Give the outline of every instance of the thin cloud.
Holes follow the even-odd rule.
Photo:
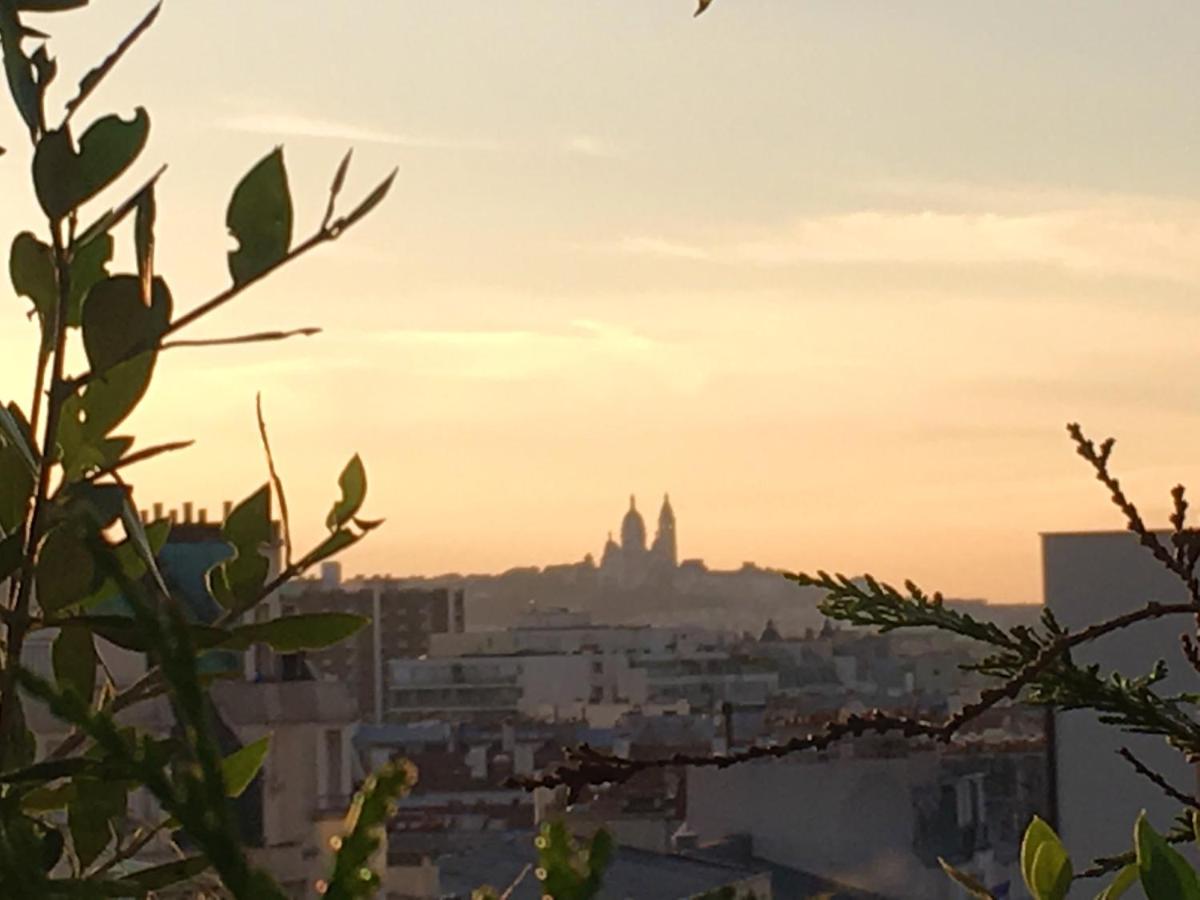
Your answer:
[[[220,123],[225,130],[278,137],[293,137],[334,140],[352,143],[372,143],[416,149],[447,150],[470,150],[493,151],[504,149],[504,145],[495,140],[398,133],[363,127],[330,119],[285,113],[264,113],[234,116]]]
[[[572,154],[601,159],[620,159],[628,156],[627,150],[616,143],[598,136],[587,134],[571,135],[563,140],[562,146],[565,151]]]
[[[719,236],[694,239],[657,235],[628,236],[605,247],[621,253],[737,265],[786,266],[810,263],[942,265],[946,266],[1021,265],[1053,266],[1086,275],[1120,275],[1192,283],[1200,281],[1200,209],[1192,207],[1163,210],[1124,209],[1113,205],[1024,213],[869,210],[800,219],[773,229],[743,229]]]

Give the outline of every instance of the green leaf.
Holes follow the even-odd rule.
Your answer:
[[[124,541],[110,548],[111,557],[114,562],[130,581],[137,582],[143,578],[147,571],[142,552],[137,547],[133,538],[127,537]],[[151,523],[144,528],[145,541],[151,556],[155,558],[165,544],[170,531],[170,522],[164,519]],[[80,609],[88,609],[119,594],[119,588],[115,580],[106,577],[80,604]],[[113,643],[123,646],[119,641],[114,640]],[[97,631],[100,636],[109,638]]]
[[[89,127],[80,140],[78,154],[74,149],[68,128],[48,131],[39,141],[35,151],[33,167],[36,192],[43,209],[51,219],[61,219],[112,182],[136,159],[145,144],[149,129],[149,118],[145,110],[139,107],[131,121],[125,121],[115,115],[105,116]]]
[[[327,518],[327,527],[334,532],[352,518],[359,510],[365,498],[367,485],[365,469],[360,457],[356,454],[345,467],[339,478],[339,484],[342,496],[333,506]]]
[[[234,556],[210,572],[210,589],[215,599],[227,608],[246,608],[256,600],[265,583],[269,570],[269,560],[262,552],[263,547],[269,543],[271,538],[270,516],[270,485],[265,484],[233,509],[222,526],[222,538],[234,548]]]
[[[188,880],[206,871],[211,865],[207,858],[201,855],[197,855],[180,860],[140,870],[118,880],[115,884],[126,885],[139,891],[159,891]]]
[[[1149,900],[1197,900],[1200,896],[1200,882],[1190,864],[1162,838],[1147,821],[1144,810],[1139,816],[1135,824],[1134,837],[1140,881]]]
[[[316,548],[304,557],[300,564],[300,568],[307,568],[340,552],[359,541],[362,535],[357,535],[348,530],[343,529],[334,533],[327,538]]]
[[[33,64],[22,49],[21,42],[24,34],[14,8],[0,2],[0,42],[2,46],[4,67],[11,94],[30,134],[35,135],[40,127],[42,117],[41,108],[41,94],[35,81]]]
[[[270,745],[271,735],[266,735],[234,752],[222,760],[222,772],[227,796],[233,798],[240,797],[260,770],[265,761]]]
[[[267,622],[244,625],[232,629],[230,638],[222,646],[231,649],[245,649],[255,643],[265,643],[278,653],[291,653],[303,650],[319,650],[339,642],[354,634],[366,624],[368,620],[353,614],[330,612],[284,616]]]
[[[153,262],[155,241],[154,232],[156,217],[156,204],[154,183],[150,183],[138,196],[135,214],[135,251],[138,276],[144,302],[149,302],[154,269]]]
[[[945,873],[962,887],[969,895],[977,900],[995,900],[994,896],[977,880],[972,876],[961,871],[948,863],[942,858],[938,856],[938,862]]]
[[[32,474],[36,474],[38,470],[38,464],[32,449],[32,445],[28,422],[15,404],[10,403],[8,407],[0,406],[0,441],[15,450],[28,471]]]
[[[75,780],[76,795],[68,804],[68,824],[76,855],[83,866],[89,866],[110,843],[112,838],[111,820],[124,815],[126,808],[126,789],[124,783],[113,780],[98,780],[80,778]]]
[[[0,583],[2,583],[16,572],[21,566],[23,559],[23,537],[19,530],[15,530],[0,541]]]
[[[147,307],[143,301],[140,283],[135,275],[118,275],[105,278],[92,286],[83,307],[82,318],[84,344],[90,366],[96,373],[104,373],[115,365],[156,347],[170,320],[172,301],[165,282],[155,278],[151,305]]]
[[[74,783],[67,782],[53,787],[42,787],[34,789],[21,797],[21,809],[31,812],[42,812],[60,809],[64,808],[76,793]]]
[[[49,614],[80,602],[93,590],[96,576],[93,558],[85,544],[69,527],[61,526],[50,532],[38,552],[36,564],[36,580],[37,600],[43,611]]]
[[[151,639],[132,617],[120,615],[93,615],[73,618],[65,621],[76,622],[89,629],[97,636],[121,648],[137,652],[145,652],[151,649],[152,643]],[[225,629],[203,624],[189,624],[189,636],[198,649],[208,649],[220,646],[229,640],[231,633]]]
[[[0,438],[0,529],[6,534],[18,531],[24,519],[35,484],[35,474],[30,471],[20,450]]]
[[[1139,870],[1136,863],[1131,863],[1120,870],[1110,885],[1095,898],[1095,900],[1118,900],[1133,884],[1137,883],[1139,876]]]
[[[52,657],[55,679],[60,690],[73,690],[86,702],[91,703],[95,690],[97,659],[92,633],[85,626],[76,624],[62,627],[53,644]]]
[[[1071,863],[1057,835],[1049,825],[1039,817],[1035,816],[1025,833],[1022,844],[1020,858],[1022,874],[1028,888],[1036,900],[1062,900],[1066,895],[1073,877]]]
[[[26,231],[18,234],[11,245],[9,271],[13,288],[18,295],[28,298],[33,304],[42,325],[44,344],[50,339],[57,295],[57,283],[55,262],[52,248],[39,240],[31,233]]]
[[[277,264],[286,256],[291,246],[293,222],[293,209],[282,148],[276,148],[252,168],[235,189],[227,211],[226,224],[231,234],[238,242],[238,248],[228,254],[230,272],[235,286],[247,283]]]
[[[399,170],[393,170],[362,202],[340,221],[340,227],[344,229],[349,227],[367,215],[384,200],[391,188]]]

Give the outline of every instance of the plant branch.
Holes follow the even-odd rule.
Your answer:
[[[911,717],[890,715],[878,710],[862,715],[851,715],[845,721],[832,723],[822,731],[794,738],[784,744],[770,747],[756,746],[720,755],[678,753],[668,757],[628,759],[597,752],[585,745],[571,752],[572,760],[551,774],[510,779],[510,783],[528,789],[565,786],[574,798],[584,787],[611,782],[623,782],[642,771],[683,766],[724,768],[761,759],[780,758],[807,750],[822,750],[839,741],[871,733],[880,734],[897,732],[908,738],[924,737],[947,742],[963,727],[1002,701],[1017,699],[1023,689],[1035,681],[1073,648],[1143,621],[1179,614],[1194,614],[1193,604],[1163,604],[1151,602],[1140,608],[1093,625],[1075,633],[1064,633],[1052,641],[1003,684],[983,691],[979,700],[942,722],[934,722]]]

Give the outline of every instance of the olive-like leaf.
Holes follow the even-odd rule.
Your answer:
[[[53,613],[82,601],[93,590],[95,578],[95,567],[91,552],[71,528],[64,525],[52,530],[41,546],[37,556],[36,585],[38,603],[44,612]]]
[[[986,889],[977,879],[951,865],[942,858],[938,857],[939,864],[945,873],[962,887],[969,895],[977,900],[996,900],[993,894]]]
[[[253,280],[280,262],[287,254],[291,246],[293,223],[293,208],[282,148],[277,148],[256,164],[235,188],[227,212],[226,223],[230,233],[238,241],[238,248],[228,254],[229,269],[234,283],[240,285]]]
[[[82,865],[89,866],[112,841],[112,820],[125,814],[126,807],[126,788],[122,782],[109,779],[99,780],[81,778],[75,780],[76,795],[68,804],[68,823],[76,855]]]
[[[210,589],[215,599],[227,608],[246,608],[257,598],[266,580],[269,570],[269,561],[261,549],[271,540],[270,511],[270,485],[265,484],[233,509],[222,525],[222,537],[234,549],[234,556],[210,572]]]
[[[278,653],[292,653],[304,650],[320,650],[337,643],[354,634],[366,624],[367,620],[363,617],[346,613],[325,612],[284,616],[270,621],[239,626],[231,629],[231,636],[222,646],[229,649],[245,649],[255,643],[265,643]]]
[[[339,486],[341,490],[341,497],[333,506],[327,518],[327,526],[331,531],[335,531],[346,523],[358,512],[365,498],[367,486],[365,469],[360,457],[356,454],[345,467],[339,478]]]
[[[97,659],[92,633],[83,625],[76,624],[62,627],[52,646],[52,661],[56,681],[60,690],[73,690],[89,704],[95,691]]]
[[[18,295],[28,298],[33,304],[39,318],[42,328],[44,346],[52,345],[54,311],[57,295],[57,283],[54,256],[52,248],[38,239],[31,232],[21,232],[14,238],[10,251],[9,272],[13,288]]]
[[[1134,837],[1140,880],[1148,898],[1152,900],[1200,900],[1200,881],[1189,863],[1162,838],[1147,821],[1146,814],[1142,811],[1135,824]]]
[[[1139,879],[1139,869],[1136,863],[1130,863],[1121,869],[1113,880],[1105,890],[1098,894],[1095,900],[1117,900],[1127,892]]]
[[[1036,900],[1063,900],[1070,886],[1073,876],[1072,865],[1064,847],[1054,830],[1040,817],[1035,816],[1027,829],[1023,838],[1020,855],[1021,871],[1027,887]]]
[[[240,748],[222,760],[221,767],[227,796],[233,798],[240,797],[260,770],[266,759],[270,746],[270,734]]]
[[[155,279],[152,302],[148,307],[143,301],[138,279],[131,275],[116,275],[104,279],[92,285],[83,308],[82,319],[84,344],[89,363],[95,372],[102,373],[113,367],[155,347],[169,323],[172,305],[170,293],[163,279]]]
[[[33,168],[36,193],[44,211],[51,219],[61,219],[111,183],[134,162],[144,146],[149,133],[149,115],[139,106],[132,120],[126,121],[115,115],[105,116],[90,126],[80,139],[78,153],[74,148],[69,130],[65,128],[48,131],[41,137],[35,150]]]

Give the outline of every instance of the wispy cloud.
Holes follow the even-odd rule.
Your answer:
[[[242,114],[225,119],[220,124],[225,130],[282,137],[295,137],[336,140],[357,143],[373,143],[417,149],[448,150],[470,150],[493,151],[505,149],[505,144],[495,140],[393,132],[360,126],[350,123],[330,119],[286,113]]]
[[[579,134],[566,137],[562,143],[562,148],[569,153],[577,155],[602,159],[621,159],[628,156],[628,150],[620,144],[605,138],[589,134]]]
[[[376,333],[369,338],[372,343],[389,347],[389,355],[402,354],[410,366],[429,376],[518,381],[552,376],[611,383],[629,377],[658,379],[680,390],[696,390],[707,377],[707,371],[693,361],[683,364],[690,351],[623,327],[598,321],[578,319],[559,329],[401,329]]]
[[[870,209],[840,214],[801,218],[775,228],[743,228],[699,236],[633,235],[609,243],[604,249],[621,253],[736,265],[785,266],[809,263],[843,264],[1004,265],[1052,266],[1087,275],[1122,275],[1191,283],[1200,281],[1200,208],[1181,204],[1160,207],[1103,203],[1092,206],[1029,212],[964,212]]]

